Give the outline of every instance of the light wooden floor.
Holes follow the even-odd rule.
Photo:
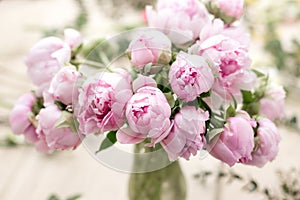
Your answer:
[[[83,199],[93,200],[98,199],[126,200],[128,174],[117,172],[102,165],[92,158],[82,146],[73,152],[62,152],[49,156],[38,153],[31,146],[21,146],[14,148],[0,148],[0,200],[17,200],[21,199],[44,200],[52,193],[56,193],[63,198],[78,193],[83,195]],[[1,27],[0,38],[0,139],[10,132],[7,117],[13,104],[19,96],[33,87],[27,77],[23,59],[29,49],[40,37],[40,26],[59,26],[71,20],[75,11],[65,8],[73,5],[71,0],[32,1],[26,0],[5,0],[0,2],[0,23]],[[219,192],[222,200],[254,199],[259,197],[241,192],[241,185],[235,184],[228,186],[223,181],[219,189],[215,187],[214,180],[210,180],[206,186],[202,186],[193,178],[193,174],[205,169],[216,171],[220,164],[214,159],[210,157],[203,160],[193,159],[189,162],[181,161],[188,184],[188,200],[196,200],[200,199],[211,200],[215,199],[216,192]],[[281,128],[282,138],[278,159],[262,169],[238,165],[233,169],[244,174],[251,174],[262,183],[271,187],[275,187],[277,181],[274,175],[277,169],[288,169],[292,167],[299,167],[300,161],[299,153],[300,149],[300,134]],[[85,34],[93,37],[99,33],[103,35],[108,32],[106,28],[110,22],[101,26],[103,20],[93,18],[95,30],[90,30]],[[296,100],[289,100],[288,105],[288,113],[300,113],[298,104]]]

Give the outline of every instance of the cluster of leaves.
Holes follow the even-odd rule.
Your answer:
[[[82,197],[81,196],[80,194],[76,194],[74,195],[73,195],[69,197],[68,197],[64,200],[78,200]],[[55,194],[51,194],[47,199],[48,200],[60,200],[62,199]]]
[[[263,10],[268,14],[264,17],[260,17],[261,13],[259,19],[260,23],[264,23],[264,33],[263,37],[264,41],[264,47],[267,52],[271,55],[273,64],[277,67],[278,70],[286,72],[286,73],[296,77],[300,77],[300,43],[299,38],[288,38],[292,44],[290,49],[286,50],[284,47],[284,42],[280,36],[277,31],[281,26],[291,22],[295,24],[298,24],[300,20],[299,1],[295,0],[288,0],[283,3],[279,8],[277,4],[271,3]],[[249,28],[255,33],[253,34],[262,35],[256,31],[258,30],[254,21],[258,19],[251,14],[249,15],[245,15],[245,18],[248,23]],[[258,7],[263,0],[257,0],[257,5],[253,4]],[[249,11],[254,9],[251,4],[247,7]]]
[[[265,41],[265,48],[270,54],[273,58],[273,62],[274,62],[278,70],[287,72],[288,73],[297,77],[300,77],[300,44],[298,40],[294,38],[295,39],[291,39],[292,41],[292,46],[291,50],[284,50],[282,42],[276,33],[275,30],[277,28],[277,24],[273,22],[269,22],[267,26],[267,35],[270,36],[265,38],[269,38]]]
[[[283,170],[277,172],[278,179],[279,181],[278,188],[271,189],[263,186],[258,181],[253,178],[248,176],[246,177],[230,169],[226,171],[225,170],[221,170],[217,172],[207,171],[202,171],[196,174],[194,174],[194,178],[200,181],[200,184],[206,185],[209,178],[215,178],[220,181],[225,180],[227,184],[234,183],[232,182],[237,182],[241,183],[241,190],[251,193],[256,193],[264,197],[265,200],[300,200],[300,183],[299,179],[300,173],[300,169],[293,168],[287,171],[281,171]]]
[[[16,147],[22,144],[24,144],[20,142],[16,136],[11,133],[7,133],[5,137],[4,138],[0,140],[0,147]]]

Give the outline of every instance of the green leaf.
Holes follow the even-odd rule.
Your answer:
[[[36,97],[36,99],[32,106],[32,112],[34,115],[34,116],[38,115],[41,109],[44,108],[43,101],[44,101],[42,97]]]
[[[53,194],[49,196],[48,199],[49,200],[60,200],[58,196]]]
[[[256,152],[258,149],[260,145],[260,139],[257,135],[255,138],[254,136],[254,143],[255,145],[253,149],[253,152]]]
[[[164,93],[165,96],[171,108],[173,108],[175,104],[175,101],[173,96],[171,92],[167,92],[169,93]]]
[[[235,108],[231,105],[227,108],[226,113],[225,119],[226,118],[227,119],[231,117],[234,117],[236,113]]]
[[[256,75],[258,78],[266,76],[265,74],[255,69],[252,69],[252,70]]]
[[[67,106],[68,105],[66,105],[59,101],[54,101],[54,104],[56,104],[60,110],[65,110]]]
[[[101,151],[110,147],[115,144],[117,140],[116,136],[116,132],[118,131],[110,131],[106,136],[106,137],[102,142],[100,146],[98,151],[95,152],[97,153]]]
[[[144,68],[143,73],[145,74],[149,74],[151,70],[153,64],[151,63],[149,63],[145,65]]]
[[[213,129],[207,133],[207,136],[208,142],[212,141],[213,139],[221,133],[222,133],[224,129],[222,128],[215,128],[217,129]]]
[[[210,97],[211,95],[211,90],[207,91],[209,92],[203,93],[199,96],[202,98]]]
[[[254,102],[254,98],[252,92],[250,91],[241,90],[241,91],[243,98],[243,104],[247,105]]]
[[[4,144],[8,146],[9,147],[14,147],[19,145],[18,141],[15,135],[11,134],[8,134],[4,139]]]
[[[77,195],[74,195],[70,197],[69,197],[65,200],[77,200],[82,196],[79,194],[75,194]]]
[[[67,111],[62,111],[61,117],[58,120],[55,125],[55,128],[69,128],[73,131],[72,132],[76,133],[77,131],[78,122],[77,121],[73,116],[73,114],[72,114]]]
[[[237,109],[237,101],[235,97],[231,94],[231,96],[233,100],[234,104],[234,108]]]
[[[197,97],[198,106],[206,111],[208,111],[210,115],[212,114],[212,110],[211,109],[208,105],[201,97]]]

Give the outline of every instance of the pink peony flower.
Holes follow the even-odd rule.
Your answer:
[[[247,164],[252,165],[259,167],[263,167],[267,162],[270,162],[274,160],[278,153],[278,146],[281,139],[280,135],[277,128],[273,122],[266,118],[265,119],[261,119],[258,123],[259,123],[259,128],[258,126],[257,134],[259,138],[259,145],[257,150],[252,153],[252,160],[247,160],[249,161],[245,163]]]
[[[37,131],[40,137],[43,138],[44,136],[45,141],[50,149],[53,150],[57,150],[76,149],[76,148],[81,142],[80,138],[78,134],[74,132],[72,132],[70,128],[57,128],[55,127],[62,114],[62,113],[55,104],[54,104],[42,109],[41,110],[37,118],[39,123],[38,126]]]
[[[243,13],[244,1],[245,0],[211,0],[215,3],[216,3],[219,8],[221,13],[227,17],[233,17],[237,19],[241,17]]]
[[[156,7],[156,12],[152,6],[146,6],[146,18],[150,27],[155,27],[161,29],[166,34],[170,37],[173,43],[178,45],[182,45],[190,41],[197,39],[202,28],[209,20],[208,13],[204,6],[199,1],[195,0],[188,0],[184,1],[180,0],[159,0]]]
[[[158,64],[168,64],[171,58],[171,41],[162,33],[158,31],[150,30],[152,31],[145,31],[141,33],[133,40],[131,42],[128,49],[130,54],[131,60],[131,61],[136,67],[141,68],[145,65],[149,63]]]
[[[228,118],[227,123],[224,127],[224,131],[217,137],[212,140],[207,146],[207,150],[209,151],[211,155],[220,160],[226,163],[230,166],[233,166],[236,162],[241,162],[245,163],[252,159],[251,153],[254,147],[254,132],[249,120],[241,116],[236,116]]]
[[[212,86],[214,81],[214,77],[212,72],[206,61],[203,57],[195,55],[191,55],[181,52],[177,56],[176,61],[172,65],[169,72],[169,80],[172,88],[175,94],[180,98],[187,102],[195,100],[201,93],[208,92]]]
[[[71,49],[75,49],[77,47],[82,44],[82,39],[81,35],[77,30],[71,29],[65,29],[64,32],[65,42],[69,45]]]
[[[234,27],[224,28],[224,24],[221,20],[217,19],[210,24],[208,23],[202,30],[200,34],[200,40],[189,49],[190,53],[204,56],[212,62],[213,66],[213,72],[219,75],[214,83],[213,88],[213,94],[226,101],[232,101],[232,94],[239,103],[243,99],[240,90],[250,90],[255,86],[256,76],[250,69],[250,60],[248,52],[249,40],[249,34],[246,34],[243,29]]]
[[[126,107],[126,116],[129,128],[121,128],[117,133],[117,138],[119,142],[124,144],[131,143],[137,143],[143,140],[148,137],[152,139],[152,141],[150,145],[154,145],[162,140],[168,135],[171,123],[170,121],[171,109],[163,93],[158,89],[154,87],[147,86],[139,89],[137,91],[131,98],[128,103]]]
[[[191,155],[196,155],[197,151],[202,149],[206,142],[204,135],[206,130],[205,121],[207,121],[209,117],[209,114],[200,109],[196,109],[195,107],[191,106],[186,106],[181,109],[179,113],[177,113],[174,120],[174,124],[169,135],[164,139],[162,140],[161,144],[168,154],[170,162],[176,160],[179,156],[189,160]]]
[[[41,40],[35,45],[31,49],[26,59],[26,64],[28,68],[28,75],[35,85],[39,87],[38,91],[38,95],[41,95],[44,89],[46,89],[55,74],[61,67],[66,62],[70,62],[71,50],[67,43],[64,42],[58,38],[54,37],[49,37]]]
[[[265,116],[271,120],[280,119],[285,116],[285,99],[286,95],[284,90],[281,85],[280,87],[271,86],[266,89],[265,96],[260,101],[260,109],[259,114]]]
[[[54,152],[54,150],[49,147],[46,141],[45,135],[44,135],[42,131],[40,131],[39,134],[38,138],[39,136],[39,138],[37,142],[35,142],[35,147],[37,151],[43,153],[47,153],[49,154]]]
[[[33,93],[29,93],[22,95],[17,101],[11,113],[9,118],[10,126],[12,130],[15,134],[22,134],[24,135],[27,142],[31,143],[35,143],[38,139],[35,126],[29,118],[30,114],[32,114],[33,116],[32,110],[32,106],[34,103],[36,99]]]
[[[135,92],[137,92],[137,90],[141,88],[146,86],[157,87],[156,81],[153,78],[149,77],[139,74],[138,75],[137,79],[134,80],[132,85],[134,93]]]
[[[68,66],[61,68],[58,72],[53,78],[50,84],[50,87],[48,91],[51,96],[52,96],[53,100],[56,100],[68,105],[72,104],[72,99],[75,98],[77,99],[78,95],[78,89],[76,84],[79,77],[80,77],[80,73],[78,72],[74,66]]]
[[[127,76],[122,74],[103,72],[87,79],[80,90],[78,104],[75,108],[75,114],[79,122],[79,130],[84,134],[89,134],[97,132],[102,132],[107,131],[116,130],[122,126],[125,121],[125,117],[124,113],[126,104],[132,95],[131,84],[131,80],[127,74]]]

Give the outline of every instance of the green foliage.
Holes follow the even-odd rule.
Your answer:
[[[60,199],[57,195],[53,194],[49,196],[47,200],[60,200]]]
[[[170,92],[166,93],[164,93],[165,96],[171,108],[173,108],[175,104],[175,101],[172,93]]]
[[[231,117],[234,117],[236,115],[236,111],[234,107],[231,105],[230,104],[226,111],[225,118],[227,119]]]
[[[69,197],[65,200],[79,200],[80,199],[82,195],[78,194],[76,194],[74,195]]]
[[[202,185],[206,184],[209,178],[213,178],[219,181],[224,180],[228,184],[235,182],[239,182],[241,185],[241,190],[251,193],[255,193],[261,195],[266,200],[300,200],[300,181],[299,183],[300,170],[298,169],[292,168],[286,171],[281,171],[281,170],[277,172],[279,182],[276,188],[271,189],[262,185],[256,180],[252,177],[248,175],[240,174],[231,169],[227,168],[227,169],[222,168],[221,170],[214,172],[205,170],[198,173],[194,174],[194,178],[198,180]]]
[[[73,195],[69,197],[68,197],[64,200],[79,200],[80,199],[82,195],[78,194],[74,194],[76,195]],[[51,194],[47,199],[48,200],[61,200],[61,198],[55,194]]]
[[[54,101],[54,105],[55,103],[60,110],[65,110],[67,106],[68,105],[66,105],[59,101]]]
[[[2,139],[4,140],[0,140],[0,146],[3,147],[16,147],[21,144],[20,143],[17,139],[19,139],[16,136],[11,133],[7,133],[7,135]]]
[[[78,124],[77,120],[74,118],[73,114],[67,111],[63,111],[61,112],[61,116],[58,120],[55,125],[55,128],[69,128],[73,131],[72,132],[76,133],[77,132]]]
[[[254,96],[252,92],[251,91],[247,91],[243,90],[241,91],[243,98],[243,103],[244,105],[248,105],[254,102]]]
[[[212,112],[211,107],[210,109],[210,105],[209,107],[208,105],[201,97],[197,97],[197,101],[199,108],[204,109],[202,110],[208,111],[210,116],[211,116]]]
[[[106,137],[102,142],[98,150],[98,151],[95,152],[97,153],[110,147],[115,144],[117,140],[116,135],[117,131],[109,131],[111,132],[107,133]]]
[[[222,128],[215,128],[211,130],[212,131],[207,132],[206,137],[208,143],[210,142],[216,137],[224,131],[224,129]]]
[[[32,111],[35,117],[38,113],[39,113],[42,108],[44,108],[44,104],[43,106],[44,101],[42,97],[36,97],[36,99],[32,106]]]

